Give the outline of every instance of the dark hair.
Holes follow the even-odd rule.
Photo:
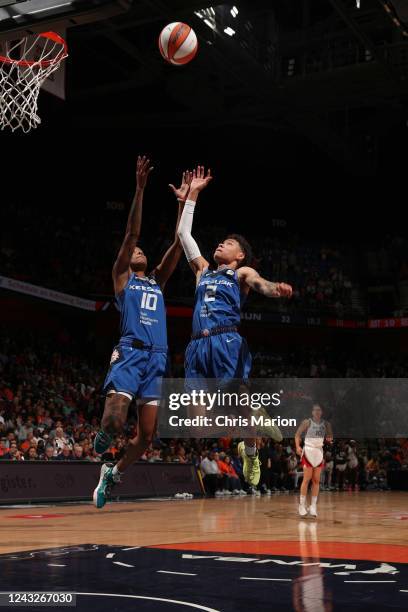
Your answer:
[[[252,248],[248,241],[240,234],[229,234],[226,239],[232,239],[237,241],[245,256],[239,265],[239,267],[246,266],[250,266],[254,265],[254,258]]]

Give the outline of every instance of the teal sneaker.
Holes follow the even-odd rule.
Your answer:
[[[98,509],[102,508],[110,497],[112,488],[117,482],[120,482],[120,480],[115,480],[112,474],[113,464],[104,464],[101,469],[99,482],[93,493],[93,500],[94,504]]]
[[[94,440],[94,449],[98,454],[102,454],[106,452],[110,447],[112,443],[112,439],[110,435],[106,433],[101,429],[97,434]]]

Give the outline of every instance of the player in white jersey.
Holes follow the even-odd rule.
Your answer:
[[[328,422],[322,419],[322,408],[318,403],[314,403],[312,409],[312,418],[306,419],[302,422],[295,435],[296,452],[302,458],[301,463],[303,467],[303,479],[300,491],[299,513],[303,518],[309,512],[310,516],[317,517],[317,500],[319,492],[321,470],[324,464],[323,459],[323,446],[325,441],[331,443],[333,440],[332,428]],[[312,498],[310,507],[306,508],[306,499],[310,481],[312,481]],[[304,443],[302,449],[301,442],[302,437],[304,437]]]

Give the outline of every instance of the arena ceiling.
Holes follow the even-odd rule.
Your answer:
[[[70,33],[71,57],[68,97],[79,109],[84,101],[97,100],[97,110],[89,114],[84,108],[83,119],[125,126],[135,121],[135,103],[142,110],[144,124],[164,127],[192,126],[206,122],[216,125],[244,125],[297,131],[307,137],[333,157],[362,172],[371,172],[376,164],[376,139],[406,116],[408,93],[408,38],[405,27],[392,6],[381,0],[361,0],[360,10],[356,6],[357,0],[237,0],[238,16],[231,15],[232,3],[206,2],[202,0],[138,0],[127,14],[109,20],[72,29]],[[200,40],[200,53],[192,64],[183,68],[167,66],[158,52],[157,40],[161,27],[173,20],[186,20],[195,30]],[[228,26],[234,28],[235,34],[229,37],[223,30]]]
[[[70,28],[68,35],[70,51],[67,81],[67,101],[79,128],[91,126],[111,126],[117,129],[136,127],[142,115],[144,127],[173,128],[210,124],[214,126],[245,126],[298,133],[307,138],[331,157],[362,174],[374,172],[377,164],[378,140],[396,125],[407,118],[408,81],[408,26],[404,26],[404,5],[398,0],[393,4],[387,0],[236,0],[228,3],[204,0],[133,0],[129,12],[106,20]],[[197,58],[187,67],[174,67],[166,64],[158,51],[157,39],[162,27],[170,22],[180,20],[190,23],[198,35],[200,48]],[[230,11],[235,4],[239,12],[235,17]],[[233,28],[233,36],[224,33],[227,27]]]

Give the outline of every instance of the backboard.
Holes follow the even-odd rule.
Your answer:
[[[30,33],[79,25],[108,18],[126,12],[133,2],[132,0],[29,0],[25,1],[15,0],[0,0],[0,40],[9,40],[23,37]]]

